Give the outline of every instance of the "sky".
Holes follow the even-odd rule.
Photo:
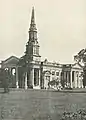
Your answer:
[[[17,55],[15,56],[20,57],[24,54],[25,50],[25,46],[28,40],[28,32],[30,24],[32,7],[34,6],[35,10],[35,16],[36,24],[38,32],[38,39],[40,46],[40,54],[42,57],[42,61],[46,58],[50,61],[55,61],[61,63],[70,63],[74,62],[73,57],[75,55],[82,49],[86,47],[86,0],[0,0],[0,60],[3,60],[7,58],[12,55]]]

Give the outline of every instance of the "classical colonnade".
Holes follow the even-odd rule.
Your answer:
[[[25,81],[24,88],[27,89],[28,87],[28,82],[29,84],[29,85],[33,87],[34,88],[38,88],[39,90],[40,86],[40,69],[36,68],[31,68],[29,74],[30,72],[29,77],[28,79],[27,75],[28,77],[28,72],[25,73],[25,78],[24,83]]]
[[[65,71],[63,74],[63,79],[67,84],[68,85],[72,88],[83,88],[83,83],[82,72],[80,71]]]
[[[60,72],[59,76],[60,74],[60,79],[66,82],[66,85],[71,87],[72,88],[83,88],[83,83],[81,73],[83,72],[79,71],[74,71],[70,70],[72,71],[66,71]],[[24,82],[24,86],[23,86],[26,90],[28,87],[28,83],[29,81],[29,85],[33,86],[33,88],[39,88],[40,90],[41,83],[40,76],[41,72],[39,68],[31,68],[30,70],[29,79],[28,76],[28,72],[29,71],[25,72]],[[19,88],[19,80],[18,71],[18,67],[17,66],[15,67],[10,67],[9,69],[11,72],[12,74],[12,69],[15,69],[15,80],[16,88]],[[52,78],[52,75],[49,76],[51,77],[48,76],[51,82]],[[46,83],[43,84],[48,84],[48,81],[44,80]],[[46,75],[45,77],[47,77]]]
[[[18,81],[18,67],[17,66],[10,66],[10,67],[6,67],[5,70],[8,70],[11,76],[12,75],[12,77],[14,77],[14,83],[15,83],[15,86],[16,88],[19,88],[19,85],[18,82],[20,82]],[[12,79],[13,80],[13,79]],[[13,81],[12,82],[13,82]],[[13,86],[12,87],[13,87]]]

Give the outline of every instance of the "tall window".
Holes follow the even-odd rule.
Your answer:
[[[16,72],[14,67],[12,70],[12,75],[15,75]]]
[[[37,46],[36,50],[36,54],[39,54],[39,48]]]
[[[34,47],[34,54],[36,54],[36,47]]]
[[[59,72],[56,72],[56,76],[59,76]]]
[[[50,76],[46,76],[46,80],[50,81]]]
[[[34,38],[37,39],[37,34],[38,33],[34,32]]]
[[[55,71],[52,71],[52,75],[55,75]]]
[[[34,54],[39,54],[39,49],[36,45],[34,48]]]

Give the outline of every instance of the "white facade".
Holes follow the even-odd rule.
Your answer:
[[[51,87],[58,87],[57,83],[58,85],[64,87],[79,88],[83,88],[83,79],[82,77],[83,67],[77,63],[75,64],[67,64],[65,65],[59,64],[55,62],[50,62],[45,59],[45,61],[41,61],[41,56],[39,54],[39,47],[40,47],[38,42],[37,33],[36,24],[35,24],[34,7],[32,10],[31,22],[29,32],[29,40],[26,45],[26,48],[25,55],[23,56],[19,59],[13,56],[2,62],[2,68],[9,68],[11,70],[12,68],[16,68],[16,87],[19,88],[19,87],[22,88],[29,89],[27,88],[32,87],[34,89],[48,89],[51,85]],[[48,85],[50,84],[50,86]],[[55,82],[52,82],[53,81]]]

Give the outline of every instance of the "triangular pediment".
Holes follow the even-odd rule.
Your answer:
[[[79,63],[76,63],[72,65],[72,68],[79,69],[83,69],[83,65],[82,67]]]
[[[3,60],[3,64],[15,64],[15,66],[18,62],[19,60],[20,59],[15,56],[12,56],[10,57],[4,61]]]

